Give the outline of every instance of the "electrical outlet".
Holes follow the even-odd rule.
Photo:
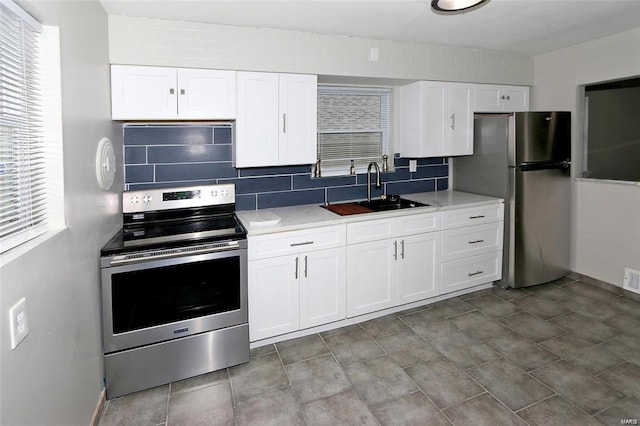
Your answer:
[[[623,288],[636,293],[640,293],[640,271],[629,268],[625,268],[625,274],[623,284]]]
[[[417,170],[417,160],[413,159],[412,161],[410,158],[409,163],[409,171],[412,172],[416,172]]]
[[[22,298],[9,309],[11,344],[11,350],[15,349],[20,342],[28,335],[28,323],[26,309],[26,299]]]

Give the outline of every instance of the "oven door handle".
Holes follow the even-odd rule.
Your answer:
[[[213,253],[238,249],[241,247],[239,241],[232,241],[230,242],[209,244],[198,247],[189,247],[170,249],[158,250],[154,250],[146,252],[127,254],[113,257],[110,261],[110,266],[116,266],[171,258],[175,258],[190,255]]]

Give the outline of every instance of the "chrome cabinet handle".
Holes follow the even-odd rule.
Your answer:
[[[398,240],[394,241],[394,260],[398,261],[397,260],[398,258],[397,255],[398,255],[397,250],[398,246],[397,248],[397,241]]]
[[[485,271],[475,271],[477,272],[469,273],[468,272],[468,277],[474,276],[477,275],[481,274]]]
[[[401,240],[401,258],[404,259],[405,257],[405,244],[404,240]]]
[[[295,259],[295,279],[298,279],[298,269],[299,259],[297,256]]]
[[[175,94],[175,90],[174,88],[170,88],[169,91],[169,92],[171,95]]]
[[[455,114],[453,114],[450,116],[451,122],[450,128],[453,130],[455,130]]]
[[[308,275],[307,271],[308,273],[308,258],[309,257],[305,256],[305,260],[304,273],[306,279]]]
[[[469,216],[469,219],[478,219],[486,217],[483,215],[478,215],[476,216]]]
[[[180,93],[181,95],[185,95],[186,91],[185,93],[185,89],[180,89]]]
[[[286,133],[286,113],[284,113],[283,116],[283,133]]]
[[[468,244],[475,244],[484,242],[484,240],[483,239],[479,239],[481,240],[468,241]]]
[[[309,245],[315,243],[312,241],[304,241],[306,242],[292,243],[289,245],[292,247],[305,245]]]

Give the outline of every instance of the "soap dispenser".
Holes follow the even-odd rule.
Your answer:
[[[314,178],[320,178],[321,176],[321,165],[320,167],[321,160],[319,159],[318,158],[315,165],[314,174]]]
[[[350,175],[352,176],[356,175],[356,170],[354,160],[351,160],[350,163]]]

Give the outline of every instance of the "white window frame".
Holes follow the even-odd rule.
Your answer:
[[[381,96],[381,115],[381,127],[370,129],[337,130],[329,129],[321,129],[320,118],[318,125],[318,156],[321,161],[321,168],[322,176],[348,176],[350,173],[350,160],[345,158],[344,163],[332,166],[322,162],[320,151],[320,136],[324,134],[349,133],[362,133],[381,132],[381,153],[379,158],[371,159],[371,161],[376,161],[382,171],[383,161],[382,156],[387,154],[388,158],[389,171],[393,171],[393,155],[391,147],[391,123],[392,119],[391,112],[391,105],[393,94],[392,88],[386,87],[334,86],[336,85],[318,84],[318,97],[328,94],[343,94],[347,95],[352,94],[356,95],[360,94],[367,95]],[[356,164],[356,173],[360,174],[366,172],[367,164],[361,162],[360,164]],[[320,102],[318,108],[320,117]]]
[[[62,156],[61,96],[59,42],[58,28],[42,26],[13,2],[9,0],[0,0],[5,28],[17,40],[15,46],[25,43],[20,34],[25,34],[33,48],[26,48],[22,54],[29,55],[29,73],[24,72],[26,82],[14,83],[19,87],[24,87],[35,96],[17,95],[11,90],[13,82],[0,80],[0,127],[24,135],[20,138],[10,137],[6,139],[5,152],[21,152],[25,155],[19,160],[11,154],[0,158],[0,180],[5,173],[1,203],[10,216],[0,223],[4,231],[0,239],[0,254],[14,253],[18,256],[17,248],[51,231],[62,229],[65,225]],[[13,99],[17,103],[24,103],[25,107],[17,108],[9,105]],[[6,202],[10,197],[13,201],[13,206]],[[22,32],[9,30],[22,27]],[[14,170],[13,176],[8,175],[8,170]]]

